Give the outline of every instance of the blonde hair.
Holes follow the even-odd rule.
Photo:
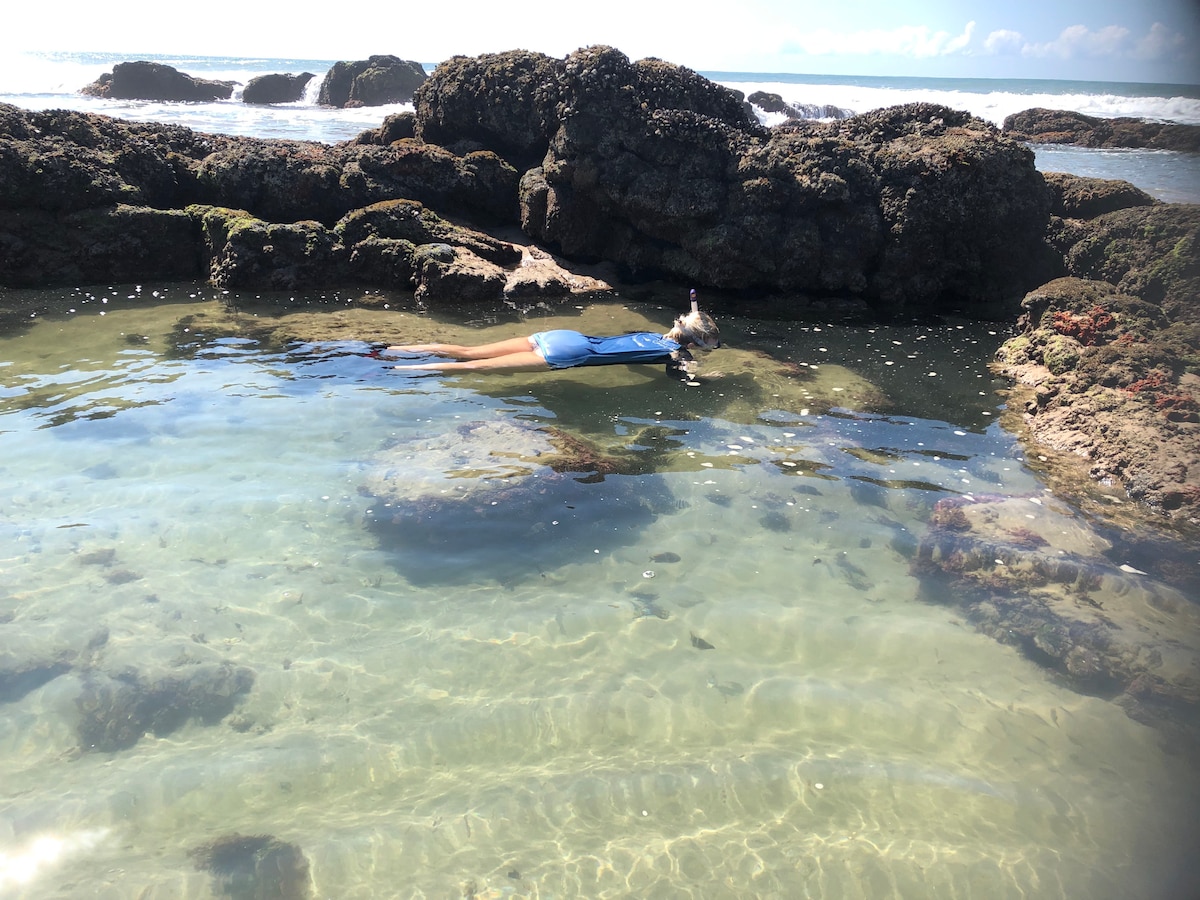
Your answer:
[[[702,349],[717,349],[720,345],[720,334],[719,329],[712,317],[697,308],[685,315],[679,316],[666,336],[682,345],[693,344]]]

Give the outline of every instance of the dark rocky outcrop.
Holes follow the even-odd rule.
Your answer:
[[[132,61],[115,64],[111,73],[105,73],[94,82],[80,89],[82,94],[115,99],[134,99],[158,101],[189,101],[200,102],[229,99],[237,83],[197,78],[183,73],[168,65],[147,61]]]
[[[782,113],[788,120],[811,119],[845,119],[855,114],[851,111],[831,104],[796,104],[787,102],[777,93],[757,91],[747,96],[747,102],[767,113]]]
[[[312,73],[305,72],[298,74],[268,74],[252,78],[245,86],[242,93],[243,102],[253,104],[271,104],[296,102],[303,98],[306,86],[316,76]]]
[[[1003,139],[987,124],[939,106],[911,106],[847,120],[768,133],[749,118],[739,95],[657,60],[633,63],[611,47],[581,49],[561,64],[528,54],[455,61],[456,78],[437,71],[417,96],[417,134],[427,140],[467,141],[499,146],[518,167],[541,154],[543,136],[549,137],[541,165],[526,169],[521,187],[522,227],[531,236],[572,257],[613,260],[642,276],[660,275],[722,287],[855,296],[881,310],[914,311],[963,302],[992,313],[1036,282],[1020,283],[1027,268],[1013,263],[1035,256],[1048,211],[1044,187],[1027,149]],[[517,65],[527,77],[498,97],[486,88]]]
[[[12,184],[12,209],[186,208],[190,203],[245,211],[252,217],[280,227],[315,221],[328,229],[351,211],[392,199],[414,200],[437,212],[490,226],[522,226],[527,236],[570,259],[615,262],[632,278],[668,277],[710,287],[788,294],[799,307],[818,301],[866,305],[882,316],[959,309],[982,315],[1003,315],[1033,283],[1028,260],[1038,255],[1050,203],[1028,149],[963,113],[923,104],[831,123],[803,123],[767,132],[748,111],[741,95],[656,58],[633,62],[612,47],[592,47],[560,60],[522,52],[448,61],[417,90],[415,115],[340,145],[194,135],[69,113],[47,115],[1,110],[0,183]],[[29,241],[28,218],[13,233],[0,226],[0,239],[22,252],[0,277],[24,285],[53,268],[35,263],[40,240]],[[113,243],[84,232],[75,237],[101,253]],[[94,261],[76,272],[115,273]]]
[[[1014,139],[1039,143],[1069,144],[1095,148],[1144,148],[1196,152],[1200,151],[1200,126],[1127,117],[1099,118],[1072,111],[1033,108],[1007,116],[1002,125],[1003,132]]]
[[[386,117],[379,128],[362,132],[350,141],[353,143],[386,146],[400,140],[415,138],[416,119],[414,112],[402,112],[392,114]]]
[[[1050,192],[1051,202],[1050,211],[1052,216],[1067,218],[1090,219],[1105,213],[1137,206],[1149,206],[1158,202],[1150,195],[1126,181],[1091,178],[1056,172],[1044,172],[1043,176]]]
[[[416,111],[416,135],[420,140],[449,147],[464,145],[474,148],[489,147],[521,169],[539,164],[545,155],[551,137],[556,130],[562,93],[560,82],[565,65],[562,61],[526,50],[472,57],[456,56],[440,64],[413,98]]]
[[[327,73],[321,85],[318,102],[324,106],[347,107],[375,106],[412,101],[414,92],[428,79],[423,67],[419,62],[403,60],[393,55],[374,55],[365,60],[336,62]]]

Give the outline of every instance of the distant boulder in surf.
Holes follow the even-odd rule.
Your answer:
[[[305,72],[298,74],[269,74],[256,77],[250,80],[243,90],[242,99],[244,103],[259,104],[287,103],[302,100],[307,84],[316,76],[312,73]]]
[[[416,90],[428,78],[420,62],[407,61],[391,55],[374,55],[365,60],[336,62],[325,76],[321,86],[318,102],[323,106],[346,107],[376,106],[411,101]]]
[[[80,89],[80,93],[91,96],[115,99],[134,99],[158,101],[183,101],[202,102],[230,98],[237,82],[200,79],[183,73],[168,65],[146,61],[132,61],[115,64],[111,73],[105,73],[94,82]]]
[[[747,102],[767,113],[782,113],[788,120],[809,119],[845,119],[854,115],[853,111],[830,104],[796,104],[785,102],[780,94],[758,91],[748,95]]]
[[[1075,145],[1092,148],[1133,148],[1156,149],[1189,152],[1200,152],[1200,126],[1127,117],[1107,118],[1088,116],[1074,111],[1033,108],[1006,117],[1001,128],[1006,136],[1019,140],[1042,144],[1047,143]]]

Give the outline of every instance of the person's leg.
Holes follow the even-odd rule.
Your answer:
[[[530,349],[487,358],[398,365],[393,368],[400,369],[450,371],[458,370],[479,371],[545,371],[550,368],[545,359],[538,353]]]
[[[478,346],[472,346],[437,343],[395,346],[387,348],[392,352],[410,352],[427,353],[448,357],[459,360],[482,360],[533,351],[535,346],[529,337],[520,337]]]

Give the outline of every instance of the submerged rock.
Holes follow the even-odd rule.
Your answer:
[[[99,673],[90,674],[76,703],[80,716],[77,729],[81,749],[86,752],[111,752],[132,747],[148,732],[158,736],[169,734],[195,718],[207,725],[215,724],[228,715],[254,683],[254,673],[248,668],[223,665],[196,665],[153,678],[134,670],[112,677]]]
[[[669,492],[654,479],[618,477],[648,473],[653,468],[653,454],[604,452],[579,437],[553,429],[498,419],[466,423],[450,433],[399,442],[365,463],[362,492],[378,501],[367,514],[367,524],[400,561],[406,577],[419,583],[458,583],[492,580],[504,581],[530,571],[551,569],[593,553],[634,542],[640,529],[675,507]],[[474,563],[468,567],[458,562],[462,553]]]
[[[0,703],[10,703],[18,701],[27,694],[71,670],[73,654],[68,652],[49,658],[21,659],[6,654],[0,658]]]
[[[910,565],[935,597],[952,597],[979,629],[1003,642],[1015,644],[1030,658],[1064,676],[1076,689],[1119,700],[1134,719],[1200,731],[1200,611],[1185,593],[1114,557],[1114,545],[1069,511],[1037,498],[957,498],[938,501]],[[1186,554],[1181,544],[1173,552]]]
[[[249,836],[234,833],[216,839],[189,852],[198,870],[211,873],[213,895],[232,900],[306,900],[313,895],[309,863],[300,847],[268,835]]]

